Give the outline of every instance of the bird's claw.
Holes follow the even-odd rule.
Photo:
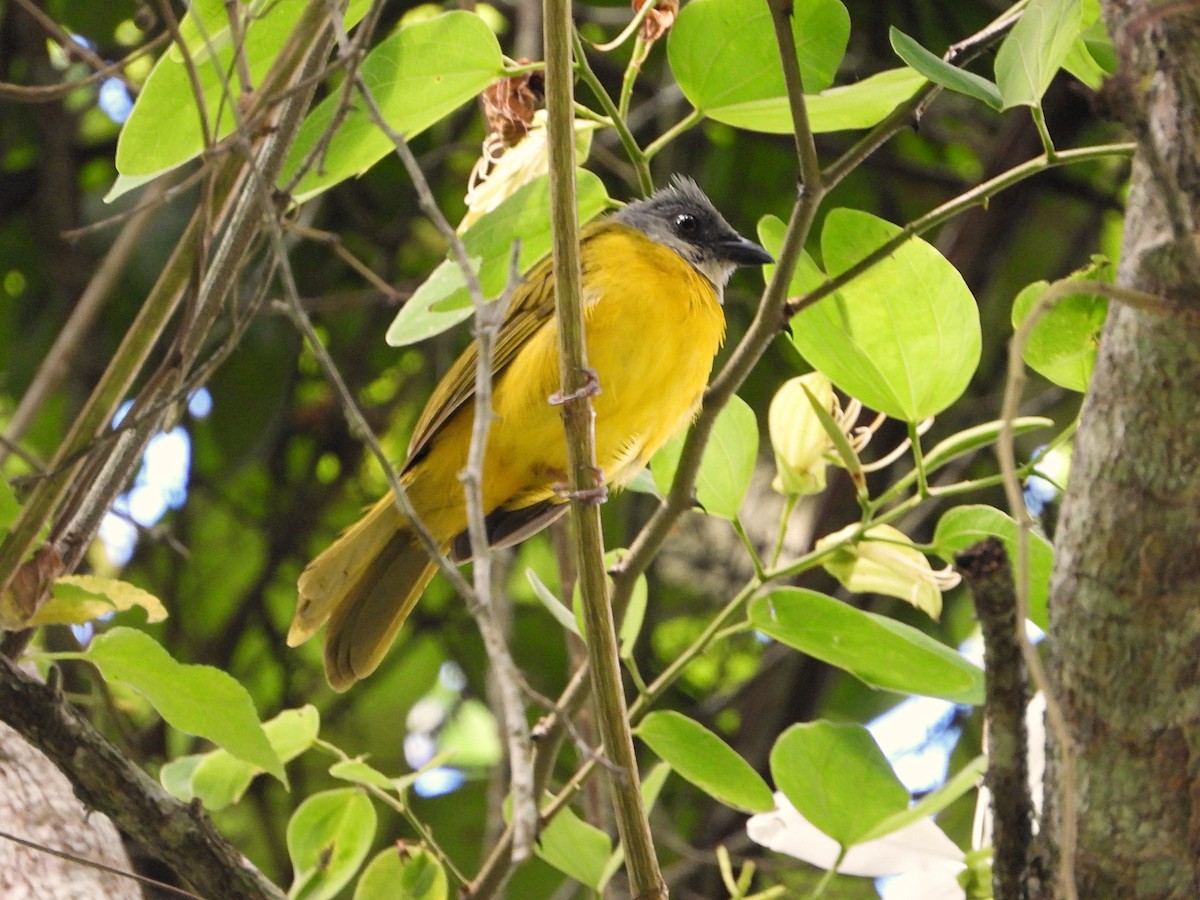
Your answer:
[[[586,366],[581,370],[584,375],[584,382],[578,389],[567,394],[557,390],[549,396],[548,400],[551,405],[561,405],[565,403],[586,397],[594,397],[601,392],[599,378],[596,370]]]
[[[595,477],[595,486],[572,491],[568,485],[556,485],[554,489],[556,494],[565,501],[575,500],[596,505],[606,503],[608,496],[608,489],[605,483],[603,470],[598,467],[593,467],[592,471]]]

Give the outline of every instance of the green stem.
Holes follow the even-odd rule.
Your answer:
[[[1044,154],[1008,170],[934,209],[903,227],[900,232],[849,268],[824,282],[809,293],[788,302],[785,313],[790,317],[809,307],[851,281],[881,260],[889,256],[910,239],[934,228],[973,207],[985,205],[991,197],[1020,182],[1053,167],[1075,163],[1088,162],[1115,156],[1125,157],[1132,156],[1137,146],[1133,143],[1115,143],[1058,152],[1052,161]]]
[[[929,497],[929,488],[921,444],[921,437],[916,422],[907,422],[908,435],[913,454],[918,486],[918,495],[923,498]]]
[[[622,115],[592,69],[586,57],[582,41],[577,31],[572,28],[571,39],[575,57],[575,64],[581,80],[587,85],[600,104],[611,125],[616,129],[619,138],[635,170],[639,189],[643,196],[648,196],[654,189],[647,156],[638,145]]]
[[[1058,154],[1050,135],[1043,111],[1040,105],[1035,105],[1029,108],[1047,159],[1051,164],[1057,160]]]
[[[636,35],[630,60],[624,72],[618,102],[618,108],[621,119],[626,119],[629,113],[634,85],[641,70],[641,66],[647,57],[649,48],[639,31]]]
[[[799,495],[786,495],[783,504],[775,542],[770,558],[770,564],[773,568],[778,562],[786,536],[791,515],[799,499]]]
[[[810,897],[815,898],[822,896],[825,892],[832,879],[836,874],[845,857],[848,848],[844,847],[840,847],[838,856],[833,866],[826,871],[815,887]]]
[[[505,58],[505,75],[508,77],[518,76],[524,74],[543,71],[545,68],[545,63],[540,61],[523,64]]]
[[[666,886],[660,871],[640,789],[640,783],[623,688],[612,608],[608,596],[597,493],[603,490],[602,476],[596,465],[590,383],[584,339],[579,239],[576,212],[572,48],[583,49],[571,23],[570,0],[544,0],[547,117],[556,313],[562,413],[566,432],[569,483],[572,495],[570,515],[577,546],[578,582],[581,592],[594,703],[600,735],[613,768],[610,781],[619,833],[625,853],[631,891],[634,897],[666,900]]]
[[[733,521],[733,525],[738,536],[751,558],[757,578],[762,579],[765,573],[762,561],[755,547],[750,539],[740,518],[736,516]]]
[[[685,117],[665,131],[645,148],[644,155],[648,160],[652,159],[668,144],[683,133],[701,122],[705,117],[698,109],[693,109]]]

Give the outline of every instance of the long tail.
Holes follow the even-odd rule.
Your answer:
[[[437,569],[387,495],[311,563],[298,579],[299,601],[287,639],[291,647],[308,640],[326,621],[330,622],[324,648],[326,676],[333,689],[343,691],[359,679],[366,677],[376,668]]]

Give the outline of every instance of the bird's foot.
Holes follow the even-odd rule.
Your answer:
[[[565,501],[575,500],[596,505],[600,505],[607,501],[608,495],[608,488],[604,481],[604,473],[602,469],[594,466],[591,470],[595,479],[595,486],[588,488],[582,488],[578,490],[571,490],[569,486],[564,484],[554,485],[555,494]]]
[[[550,395],[548,400],[551,405],[561,405],[568,402],[586,397],[593,397],[599,394],[601,390],[598,374],[594,368],[586,367],[582,369],[584,376],[584,381],[581,387],[576,390],[566,394],[559,390]]]

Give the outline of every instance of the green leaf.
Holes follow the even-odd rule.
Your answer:
[[[644,806],[648,813],[652,811],[655,806],[671,770],[671,766],[663,761],[652,767],[650,771],[643,776],[641,790]]]
[[[447,876],[440,863],[431,853],[419,846],[406,845],[400,848],[391,846],[377,854],[365,868],[355,888],[354,900],[447,900],[449,893]]]
[[[865,842],[886,836],[923,818],[935,816],[969,791],[976,788],[987,770],[987,756],[979,755],[972,760],[961,770],[936,790],[924,796],[916,803],[906,809],[883,820],[875,827],[862,836],[861,841]]]
[[[651,472],[647,469],[642,469],[628,482],[624,486],[622,490],[628,492],[644,493],[654,497],[660,500],[664,499],[662,494],[654,480]]]
[[[125,186],[137,186],[139,176],[152,176],[175,167],[199,155],[206,145],[190,71],[181,53],[173,46],[157,62],[139,93],[118,140],[115,162],[118,172],[130,179]],[[216,141],[232,133],[235,123],[231,107],[241,93],[232,62],[233,55],[223,4],[210,0],[207,12],[202,5],[199,10],[208,25],[213,25],[211,50],[200,52],[194,62],[194,71],[203,99],[208,125]],[[245,26],[244,53],[253,86],[258,86],[289,37],[303,6],[295,3],[259,3]],[[181,22],[181,29],[193,49],[207,46],[191,13]],[[360,0],[346,10],[345,23],[349,28],[361,18],[369,4]],[[119,196],[115,188],[106,200]]]
[[[261,768],[287,784],[282,762],[272,747],[255,711],[252,699],[244,687],[226,673],[211,666],[182,664],[173,659],[164,648],[144,633],[128,628],[118,627],[98,636],[80,657],[94,663],[106,680],[124,683],[141,695],[153,706],[167,723],[183,732],[210,740],[236,757]]]
[[[810,129],[816,134],[870,128],[881,121],[901,104],[911,98],[926,82],[925,77],[910,68],[904,67],[877,73],[850,84],[830,88],[815,94],[805,94]],[[710,118],[738,128],[769,134],[791,134],[793,130],[790,103],[785,95],[708,111]]]
[[[1078,294],[1061,298],[1045,311],[1033,328],[1025,347],[1024,360],[1030,367],[1058,386],[1084,393],[1089,383],[1107,311],[1107,299],[1098,295]],[[1050,285],[1044,281],[1038,281],[1023,289],[1014,302],[1012,316],[1014,328],[1021,325]]]
[[[387,330],[385,339],[388,344],[396,347],[414,344],[446,331],[471,317],[474,308],[469,304],[465,305],[446,299],[459,294],[468,294],[463,273],[456,262],[444,259],[416,290],[401,308]],[[478,257],[470,257],[467,262],[478,277],[481,261]]]
[[[568,631],[582,638],[582,633],[571,610],[543,583],[535,571],[531,568],[527,567],[525,571],[526,578],[533,590],[536,597],[558,622]]]
[[[160,772],[160,781],[174,796],[186,802],[198,797],[209,811],[223,809],[239,801],[253,780],[263,769],[236,758],[223,749],[186,757],[167,763]],[[276,754],[285,763],[300,755],[315,742],[319,729],[319,714],[315,706],[307,705],[300,708],[285,710],[262,726]]]
[[[1063,67],[1090,88],[1094,90],[1100,90],[1106,77],[1114,73],[1117,65],[1114,47],[1102,22],[1098,21],[1086,24],[1086,15],[1084,27],[1063,63]]]
[[[990,536],[1001,539],[1011,564],[1015,565],[1017,523],[1006,513],[986,505],[965,505],[952,508],[942,515],[935,530],[933,542],[937,554],[951,564],[955,554]],[[1051,572],[1053,565],[1053,548],[1045,538],[1036,532],[1030,532],[1028,544],[1030,584],[1029,605],[1029,619],[1042,630],[1048,629],[1047,607]]]
[[[774,808],[772,793],[767,784],[749,764],[719,737],[696,722],[676,712],[662,711],[648,714],[635,730],[635,734],[647,744],[651,750],[687,780],[722,803],[745,812],[765,812]]]
[[[962,395],[978,364],[981,347],[980,321],[975,301],[960,274],[935,248],[918,238],[912,238],[832,295],[800,312],[792,321],[793,341],[805,359],[844,391],[872,408],[908,422],[918,422],[943,410]],[[901,228],[862,211],[838,208],[828,214],[821,238],[825,268],[832,277],[846,271],[901,232]]]
[[[621,658],[627,660],[632,659],[636,643],[643,625],[648,602],[648,589],[646,576],[643,572],[637,578],[631,591],[628,604],[618,630],[619,654]],[[615,550],[606,554],[606,563],[610,568],[628,555],[626,550]]]
[[[164,789],[173,796],[182,801],[189,802],[195,796],[192,787],[192,777],[196,769],[209,755],[205,753],[188,755],[176,758],[163,765],[159,773],[159,780]]]
[[[993,444],[998,440],[1002,425],[1001,421],[996,420],[967,428],[948,437],[924,454],[924,461],[927,472],[931,472],[957,458]],[[1052,419],[1041,417],[1019,417],[1011,422],[1014,435],[1024,434],[1038,429],[1050,427],[1054,424]]]
[[[668,62],[684,95],[698,110],[715,119],[737,126],[739,113],[773,101],[786,103],[786,87],[769,8],[757,0],[694,0],[684,6],[668,36]],[[810,0],[795,7],[791,19],[801,76],[806,93],[816,93],[830,86],[845,52],[850,27],[848,12],[839,0]],[[785,130],[791,132],[790,112]]]
[[[850,84],[831,88],[806,98],[810,128],[816,133],[863,129],[876,125],[900,105],[910,99],[926,82],[925,77],[911,68],[903,67],[877,73]],[[768,128],[762,128],[757,130],[780,133]],[[789,124],[784,133],[791,133],[789,114]]]
[[[547,176],[541,176],[520,189],[473,225],[462,237],[468,257],[478,263],[477,272],[485,298],[499,297],[507,282],[514,242],[521,241],[518,267],[524,274],[551,251],[549,183]],[[390,346],[402,346],[420,341],[446,330],[471,316],[474,308],[460,268],[455,261],[447,259],[421,284],[394,319],[385,336]],[[579,221],[586,222],[603,212],[610,204],[604,185],[596,175],[581,169],[576,172]]]
[[[329,767],[329,774],[336,778],[354,783],[376,787],[385,791],[395,790],[393,780],[362,760],[340,760]]]
[[[792,297],[802,296],[817,288],[827,280],[825,275],[813,260],[806,250],[802,250],[788,286],[787,296]],[[786,231],[786,224],[779,218],[773,215],[765,215],[759,221],[756,229],[762,245],[773,256],[778,258],[782,249],[783,241]],[[769,264],[762,266],[764,281],[768,285],[774,276],[776,264]]]
[[[777,786],[805,818],[844,847],[859,843],[880,823],[908,808],[909,794],[897,778],[871,734],[861,725],[818,721],[791,726],[778,738],[770,754],[771,771]]]
[[[709,514],[732,520],[736,517],[753,475],[758,446],[758,431],[757,418],[749,405],[735,394],[718,416],[707,445],[697,478],[697,499]]]
[[[311,796],[299,806],[288,822],[286,840],[294,872],[293,883],[287,895],[294,900],[330,900],[350,881],[365,859],[375,835],[376,814],[370,799],[355,787],[320,792]]]
[[[1018,21],[999,48],[995,63],[996,78],[1005,109],[1021,105],[1034,107],[1040,105],[1040,101],[1051,81],[1062,65],[1080,33],[1082,21],[1080,0],[1031,0]]]
[[[706,513],[731,520],[736,516],[753,474],[758,444],[757,418],[746,402],[735,395],[717,417],[696,478],[696,500]],[[669,490],[676,473],[686,434],[681,432],[665,444],[651,460],[651,471],[658,486],[665,493]]]
[[[604,832],[579,818],[568,806],[560,810],[538,836],[536,853],[545,862],[577,881],[595,890],[600,890],[608,859],[613,851],[612,842]]]
[[[410,139],[475,97],[491,83],[504,75],[503,60],[495,34],[477,14],[458,10],[405,26],[375,47],[362,62],[360,75],[390,127]],[[348,114],[332,137],[323,156],[291,191],[299,203],[350,177],[361,174],[395,149],[392,140],[375,125],[361,97],[355,97]],[[279,179],[281,186],[287,183],[327,132],[343,99],[341,91],[333,91],[303,122]]]
[[[784,588],[753,600],[747,616],[753,628],[809,655],[847,671],[872,687],[902,693],[937,697],[957,703],[980,705],[984,696],[984,672],[951,649],[918,630],[883,616],[859,610],[826,595],[806,589]]]
[[[436,754],[419,769],[394,778],[387,776],[361,759],[340,760],[329,767],[329,774],[333,777],[356,784],[373,787],[402,796],[423,773],[446,765],[455,754],[451,751],[441,751]]]
[[[1001,109],[1003,104],[998,87],[986,79],[949,63],[923,47],[913,39],[893,26],[889,32],[892,47],[899,57],[912,68],[929,80],[948,89],[979,100],[996,110]]]

